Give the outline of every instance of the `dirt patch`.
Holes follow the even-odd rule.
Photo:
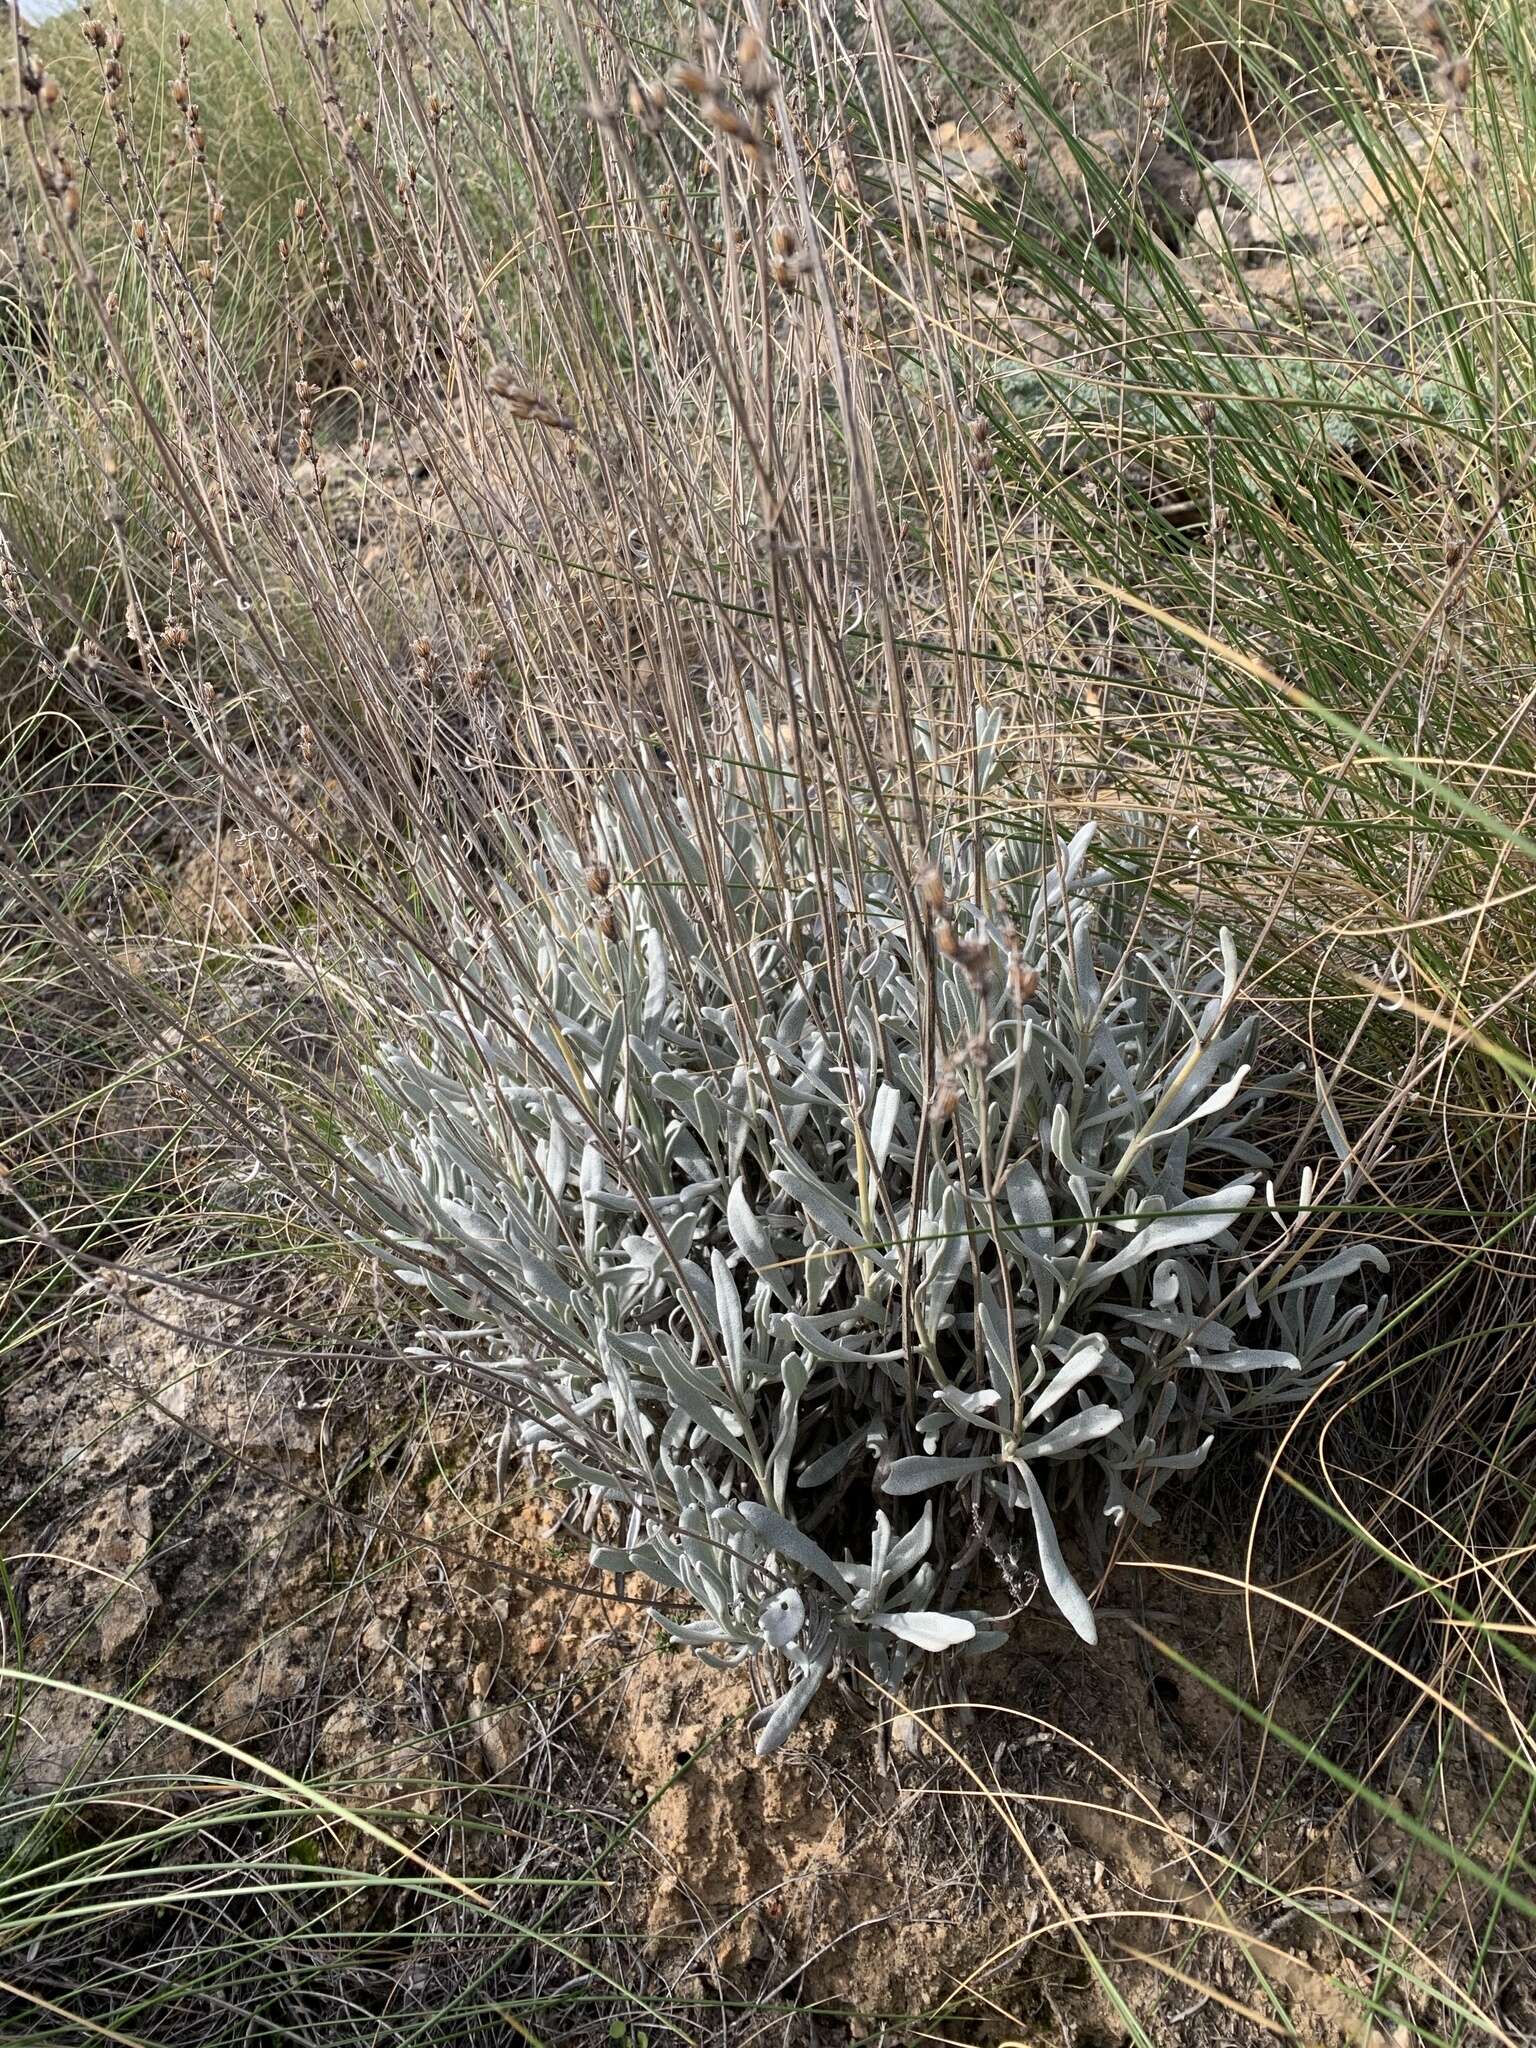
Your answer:
[[[419,1422],[404,1388],[392,1415],[350,1377],[338,1385],[251,1348],[251,1317],[170,1286],[88,1311],[8,1397],[7,1540],[29,1667],[90,1689],[86,1695],[35,1689],[24,1699],[18,1772],[34,1790],[128,1768],[190,1772],[208,1763],[197,1737],[102,1713],[100,1693],[126,1697],[330,1784],[422,1841],[473,1791],[520,1785],[552,1745],[576,1740],[630,1830],[614,1860],[624,1924],[642,1934],[645,1960],[678,1997],[817,2011],[846,2038],[884,2016],[945,2011],[968,2040],[1067,2028],[1081,2041],[1124,2031],[1099,1965],[1148,2026],[1192,2041],[1260,2038],[1282,2007],[1307,2039],[1364,2041],[1366,1974],[1330,1920],[1281,1901],[1344,1898],[1361,1914],[1404,1878],[1402,1842],[1366,1828],[1341,1792],[1152,1651],[1134,1620],[1240,1694],[1253,1691],[1240,1609],[1209,1580],[1141,1567],[1117,1574],[1102,1611],[1103,1647],[1089,1659],[1045,1613],[1026,1615],[1011,1646],[976,1669],[973,1708],[886,1726],[872,1701],[830,1688],[783,1757],[760,1764],[745,1728],[757,1700],[745,1674],[713,1672],[663,1640],[641,1604],[587,1574],[584,1544],[532,1500],[497,1501],[486,1415],[453,1396]],[[1286,1649],[1285,1725],[1320,1734],[1339,1689],[1337,1656]],[[1187,1524],[1176,1539],[1190,1557],[1199,1531]]]

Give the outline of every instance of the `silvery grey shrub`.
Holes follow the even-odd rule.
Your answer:
[[[596,1565],[654,1583],[661,1627],[714,1663],[763,1658],[781,1693],[758,1719],[761,1753],[781,1745],[833,1667],[861,1669],[895,1689],[916,1657],[989,1649],[1036,1583],[1086,1643],[1096,1639],[1091,1605],[1063,1558],[1057,1522],[1084,1512],[1147,1525],[1165,1479],[1197,1469],[1224,1421],[1300,1400],[1379,1327],[1364,1275],[1387,1261],[1364,1243],[1305,1268],[1278,1211],[1262,1132],[1289,1077],[1259,1070],[1259,1017],[1240,1008],[1231,941],[1212,962],[1090,859],[1093,836],[952,847],[950,882],[878,853],[840,865],[811,783],[721,770],[672,794],[616,776],[595,806],[585,848],[546,830],[488,911],[442,906],[445,947],[401,964],[394,1033],[375,1070],[393,1141],[363,1157],[378,1255],[455,1319],[450,1343],[500,1378],[522,1447],[555,1484],[581,1496]]]

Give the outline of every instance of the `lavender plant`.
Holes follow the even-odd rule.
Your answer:
[[[1300,1399],[1379,1326],[1361,1277],[1387,1261],[1365,1243],[1306,1268],[1280,1215],[1261,1131],[1282,1079],[1257,1068],[1258,1015],[1240,1010],[1233,945],[1206,963],[1091,861],[1092,827],[1065,843],[962,843],[952,883],[873,853],[858,873],[829,867],[827,822],[810,784],[729,771],[658,803],[655,786],[617,778],[594,810],[587,847],[546,830],[491,916],[444,907],[452,955],[406,963],[405,1028],[379,1057],[376,1078],[397,1135],[366,1159],[379,1255],[456,1319],[450,1343],[498,1375],[524,1452],[582,1501],[595,1564],[660,1588],[662,1628],[715,1663],[766,1658],[785,1683],[759,1718],[761,1753],[781,1745],[834,1667],[863,1668],[894,1689],[917,1656],[992,1648],[1036,1583],[1088,1644],[1095,1619],[1057,1535],[1063,1518],[1151,1524],[1162,1484],[1199,1466],[1224,1422]]]

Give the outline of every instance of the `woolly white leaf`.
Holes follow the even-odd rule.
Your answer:
[[[936,1653],[969,1641],[976,1635],[975,1624],[963,1618],[930,1611],[880,1613],[870,1617],[871,1624],[927,1652]]]
[[[883,1482],[883,1491],[894,1496],[910,1495],[926,1491],[937,1485],[967,1478],[993,1469],[997,1461],[991,1458],[933,1456],[912,1456],[896,1460],[891,1466]]]
[[[803,1599],[796,1589],[789,1588],[770,1598],[758,1615],[758,1626],[766,1642],[774,1649],[785,1650],[797,1639],[805,1623],[806,1613]]]
[[[1042,1579],[1053,1601],[1081,1639],[1090,1646],[1097,1643],[1097,1629],[1089,1603],[1066,1568],[1041,1487],[1028,1466],[1021,1466],[1020,1471],[1035,1524]]]
[[[1230,1228],[1254,1197],[1255,1183],[1239,1180],[1209,1195],[1198,1197],[1160,1217],[1136,1233],[1121,1251],[1095,1269],[1095,1279],[1101,1282],[1169,1249],[1208,1241]]]

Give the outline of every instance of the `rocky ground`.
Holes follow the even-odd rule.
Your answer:
[[[109,1302],[86,1299],[6,1397],[3,1521],[21,1663],[87,1690],[24,1695],[12,1774],[26,1792],[113,1779],[192,1780],[210,1761],[202,1733],[330,1786],[429,1856],[473,1813],[503,1813],[532,1787],[597,1806],[624,1837],[614,1909],[642,1939],[646,1970],[672,1994],[880,2015],[949,2008],[960,2038],[1119,2038],[1081,1947],[1182,1958],[1185,1975],[1250,2006],[1260,1966],[1306,2040],[1364,2041],[1353,1998],[1368,1980],[1322,1920],[1276,1904],[1280,1894],[1345,1899],[1366,1916],[1416,1875],[1406,1845],[1150,1647],[1153,1635],[1245,1697],[1282,1684],[1289,1728],[1320,1726],[1337,1692],[1337,1652],[1245,1607],[1229,1586],[1243,1560],[1208,1502],[1190,1506],[1165,1545],[1180,1566],[1124,1569],[1101,1616],[1104,1644],[1089,1660],[1050,1613],[1031,1609],[1008,1647],[976,1670],[974,1712],[904,1720],[882,1741],[875,1702],[828,1698],[784,1758],[759,1764],[744,1726],[756,1702],[744,1676],[711,1672],[665,1642],[640,1605],[585,1569],[585,1548],[519,1482],[497,1498],[494,1417],[458,1390],[422,1396],[367,1360],[307,1356],[302,1333],[346,1326],[349,1305],[312,1281],[275,1303],[269,1277],[244,1309],[168,1280]],[[1148,2023],[1193,2042],[1260,2037],[1213,1994],[1132,1962],[1116,1978]],[[175,1730],[103,1706],[102,1694],[173,1717]],[[1258,1565],[1305,1587],[1272,1541]],[[1405,1750],[1404,1796],[1424,1799]]]

